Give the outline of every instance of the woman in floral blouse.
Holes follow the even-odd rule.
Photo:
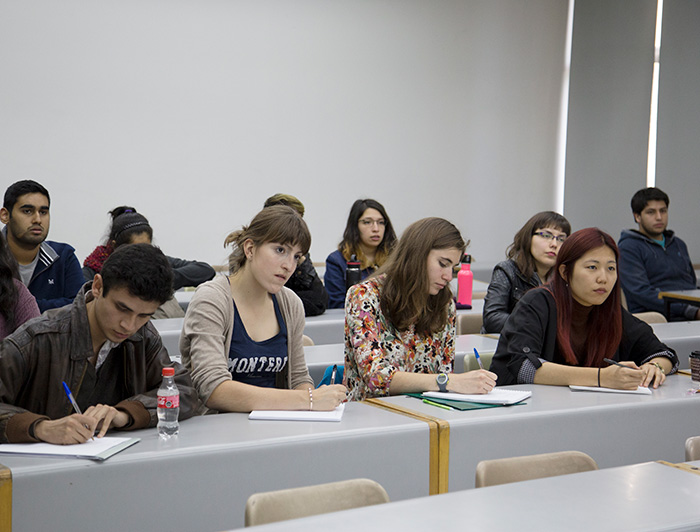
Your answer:
[[[438,390],[465,393],[488,393],[495,385],[496,375],[488,371],[480,370],[459,374],[453,374],[456,310],[449,284],[452,279],[453,267],[459,263],[466,246],[457,227],[442,218],[427,218],[417,221],[408,227],[386,263],[373,277],[352,287],[348,292],[345,309],[345,371],[344,382],[349,390],[349,400],[360,400],[369,397]]]

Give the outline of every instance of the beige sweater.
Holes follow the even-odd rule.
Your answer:
[[[198,287],[187,309],[179,343],[182,362],[189,371],[202,403],[206,404],[213,392],[221,383],[233,379],[228,369],[228,360],[234,321],[234,307],[227,276],[220,275]],[[277,381],[277,388],[293,388],[304,383],[313,384],[305,360],[302,339],[305,322],[302,301],[290,290],[285,287],[276,295],[287,328],[288,362]]]

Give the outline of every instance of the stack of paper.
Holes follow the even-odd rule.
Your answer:
[[[429,397],[438,398],[469,402],[486,404],[509,405],[517,404],[532,396],[532,391],[506,389],[497,387],[487,394],[463,394],[451,392],[424,392],[423,397]]]

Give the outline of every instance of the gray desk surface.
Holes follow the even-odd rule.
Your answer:
[[[677,355],[679,356],[681,368],[689,368],[689,360],[688,355],[693,351],[700,350],[700,321],[686,321],[682,322],[654,323],[650,325],[657,337],[664,343],[676,351]]]
[[[393,500],[427,496],[429,492],[429,427],[426,423],[364,404],[348,403],[341,423],[248,421],[247,414],[224,414],[192,418],[181,423],[180,436],[175,442],[159,442],[155,428],[129,433],[142,439],[139,443],[101,463],[86,460],[0,455],[0,462],[11,469],[13,478],[13,531],[56,530],[132,530],[211,531],[242,527],[246,498],[256,492],[362,477],[372,478],[383,485]]]
[[[625,465],[653,460],[683,462],[685,439],[698,434],[700,424],[700,394],[686,395],[691,383],[690,377],[683,375],[671,375],[665,383],[650,396],[570,391],[568,387],[536,385],[517,385],[510,388],[533,390],[533,396],[523,405],[460,412],[443,410],[423,403],[418,399],[402,396],[383,398],[382,401],[449,421],[450,431],[449,486],[451,491],[474,487],[475,466],[482,460],[568,450],[578,450],[589,454],[601,468]]]
[[[614,531],[618,532],[699,530],[700,526],[700,476],[653,462],[451,493],[407,501],[396,502],[261,526],[255,529],[261,532],[286,531],[331,530],[335,532],[357,532],[364,524],[375,530],[459,530],[540,532],[545,531]]]

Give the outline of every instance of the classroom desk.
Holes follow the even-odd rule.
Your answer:
[[[180,305],[183,310],[186,311],[191,300],[196,290],[190,289],[192,290],[179,290],[174,292],[174,296],[177,301]]]
[[[489,360],[495,352],[498,340],[492,337],[480,335],[461,335],[456,337],[454,371],[458,373],[478,368],[472,349],[476,348],[484,360]],[[306,362],[310,374],[317,386],[322,379],[325,369],[329,366],[335,364],[344,364],[344,344],[322,344],[324,345],[306,346],[304,350]]]
[[[88,460],[0,455],[0,463],[11,469],[13,480],[12,514],[14,531],[65,530],[125,531],[142,530],[198,531],[203,532],[243,527],[245,502],[252,493],[360,477],[372,478],[384,486],[393,501],[429,495],[429,427],[427,423],[364,404],[347,404],[343,420],[339,423],[249,421],[246,414],[225,414],[197,417],[182,422],[178,441],[159,442],[155,428],[128,433],[142,441],[101,463]]]
[[[682,322],[654,323],[650,325],[657,337],[664,343],[676,351],[679,358],[681,368],[689,368],[689,354],[693,351],[700,350],[700,321],[686,321]]]
[[[663,299],[664,303],[664,312],[667,319],[670,319],[670,305],[674,302],[679,302],[700,307],[700,289],[696,289],[692,290],[683,290],[665,291],[659,292],[658,297],[659,299]]]
[[[306,317],[305,322],[304,334],[312,339],[315,345],[343,343],[344,339],[344,330],[345,318],[344,309],[329,309],[323,314],[318,316]],[[473,299],[472,304],[473,308],[468,310],[457,310],[457,314],[471,314],[476,313],[483,314],[484,299]]]
[[[155,327],[161,337],[163,344],[171,358],[172,359],[180,362],[179,341],[180,335],[184,322],[184,318],[170,318],[166,319],[162,319],[152,320],[151,322]]]
[[[375,530],[473,530],[494,532],[507,531],[533,532],[565,530],[569,532],[610,531],[622,532],[699,530],[700,526],[700,476],[654,462],[639,464],[463,491],[406,501],[394,502],[255,527],[259,532],[326,530],[337,532],[355,532],[365,524]]]
[[[700,394],[685,395],[691,384],[690,376],[673,375],[668,377],[666,383],[650,396],[570,391],[568,387],[537,385],[517,385],[510,388],[532,390],[533,394],[526,404],[461,412],[444,410],[423,403],[419,400],[405,396],[390,397],[378,399],[381,403],[437,417],[449,423],[449,487],[451,491],[474,487],[475,466],[482,460],[568,450],[577,450],[587,453],[603,468],[655,460],[678,462],[684,460],[684,446],[687,438],[698,434],[700,423]]]

